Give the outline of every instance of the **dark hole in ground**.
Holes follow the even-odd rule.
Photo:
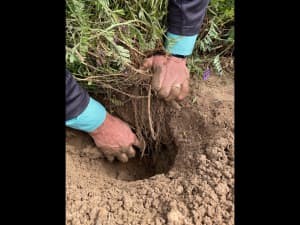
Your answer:
[[[137,151],[137,154],[135,158],[130,159],[127,163],[123,163],[116,160],[111,163],[106,160],[105,165],[108,175],[113,176],[115,179],[127,181],[133,181],[145,179],[149,178],[157,174],[161,174],[166,173],[172,168],[177,154],[177,148],[173,142],[167,145],[165,144],[160,144],[160,148],[156,151],[151,151],[153,150],[147,148],[145,152],[150,152],[146,154],[141,159],[141,153]],[[116,171],[112,174],[111,171]]]
[[[157,174],[161,174],[169,172],[173,165],[177,154],[177,148],[173,140],[173,136],[170,133],[169,125],[167,121],[170,116],[164,102],[158,99],[152,99],[151,105],[152,109],[152,113],[151,114],[154,119],[155,116],[155,123],[152,121],[153,128],[157,136],[156,137],[157,142],[152,138],[149,126],[149,116],[147,108],[148,100],[131,100],[131,103],[125,104],[120,107],[110,103],[110,99],[105,96],[98,95],[100,96],[94,97],[105,104],[114,115],[131,125],[137,136],[142,136],[144,140],[147,144],[144,156],[141,158],[141,153],[137,150],[137,155],[126,163],[122,163],[115,159],[112,164],[107,161],[103,162],[107,169],[106,174],[118,180],[131,181],[146,179],[151,177]],[[125,102],[124,96],[116,95],[115,97]],[[136,95],[146,95],[140,93]]]

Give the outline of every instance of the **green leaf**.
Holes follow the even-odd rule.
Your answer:
[[[213,64],[215,68],[216,69],[218,74],[221,75],[223,75],[223,68],[222,68],[219,55],[218,55],[214,58],[213,63]]]

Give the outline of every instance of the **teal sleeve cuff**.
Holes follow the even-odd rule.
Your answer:
[[[167,32],[167,37],[165,45],[165,47],[168,53],[172,54],[181,55],[187,56],[192,54],[193,50],[198,34],[191,36],[185,36],[173,34],[169,32]]]
[[[76,117],[65,122],[65,125],[69,127],[87,132],[91,132],[93,131],[97,128],[104,122],[106,115],[106,111],[103,105],[102,105],[97,101],[90,97],[90,99],[88,105],[82,113]]]

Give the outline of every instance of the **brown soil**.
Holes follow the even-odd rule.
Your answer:
[[[134,159],[125,164],[118,162],[109,163],[96,148],[92,140],[87,134],[69,129],[67,130],[66,145],[66,225],[72,225],[155,224],[179,224],[208,224],[225,225],[234,224],[234,129],[233,78],[227,75],[222,77],[211,75],[207,81],[203,81],[196,78],[192,79],[190,96],[180,104],[182,109],[175,109],[153,97],[151,104],[151,117],[153,121],[153,128],[157,137],[155,142],[151,137],[147,108],[147,99],[135,100],[121,99],[126,105],[120,106],[109,104],[105,98],[100,99],[107,107],[109,111],[128,122],[147,143],[144,156],[141,160],[140,154]]]

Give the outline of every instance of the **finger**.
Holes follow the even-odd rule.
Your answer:
[[[176,85],[172,86],[169,96],[164,100],[169,101],[176,99],[177,97],[178,99],[179,94],[180,96],[181,89],[181,85]]]
[[[188,95],[189,91],[189,81],[188,79],[184,81],[182,85],[181,91],[177,99],[180,100],[182,100]]]
[[[145,60],[144,60],[143,64],[141,68],[144,69],[148,69],[152,67],[153,63],[153,57],[154,56],[150,57]]]
[[[134,140],[133,145],[139,148],[143,147],[142,146],[142,143],[139,141],[137,137],[135,137]]]
[[[157,66],[154,68],[155,70],[152,76],[152,82],[151,84],[154,90],[159,91],[160,91],[161,87],[162,87],[163,81],[166,76],[166,66]]]
[[[169,95],[171,90],[171,86],[167,85],[163,85],[159,91],[158,93],[160,97],[161,95],[161,97],[166,99]]]
[[[180,110],[181,108],[181,107],[175,100],[171,100],[170,103],[171,107],[172,107],[177,110]]]
[[[162,97],[166,99],[169,95],[171,91],[172,86],[175,84],[179,83],[181,82],[176,82],[177,75],[176,74],[172,74],[172,70],[167,66],[163,66],[162,68],[161,79],[161,83],[160,88],[158,94]]]
[[[109,162],[112,162],[114,160],[114,156],[110,155],[105,155],[105,156]]]
[[[161,69],[159,68],[157,68],[155,72],[152,76],[152,82],[151,84],[154,90],[158,91],[160,89],[160,85],[161,81],[160,83],[161,75]]]
[[[121,154],[117,154],[116,156],[118,159],[120,161],[124,163],[128,161],[128,158],[126,154],[124,153],[119,153]]]
[[[128,158],[132,158],[135,157],[136,152],[132,146],[130,146],[127,152],[127,154]]]
[[[114,160],[116,153],[115,151],[119,149],[119,147],[117,148],[115,147],[111,148],[103,147],[99,149],[101,150],[101,151],[107,159],[107,160],[111,162],[114,161]]]

